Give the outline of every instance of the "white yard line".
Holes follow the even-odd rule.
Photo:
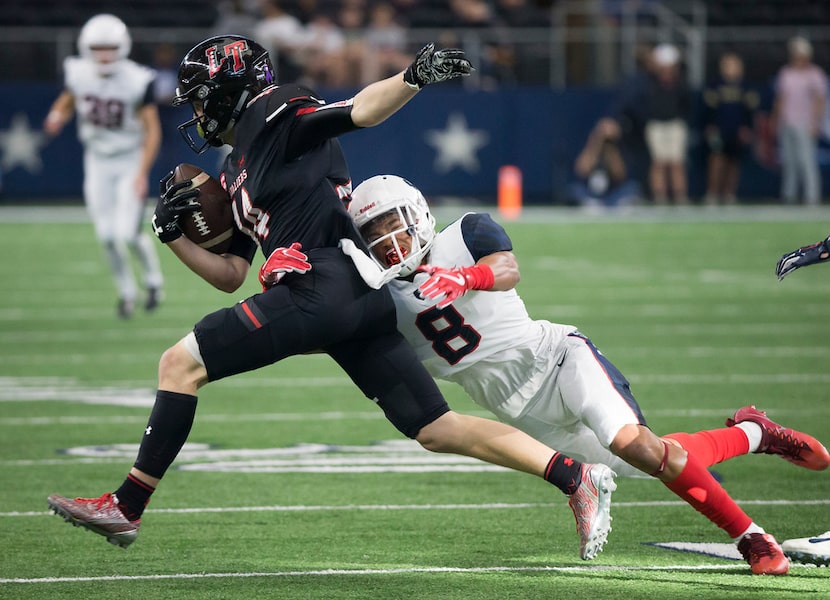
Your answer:
[[[669,572],[684,571],[688,572],[712,570],[720,571],[725,569],[746,570],[747,566],[743,564],[714,563],[703,565],[626,566],[607,566],[603,565],[560,567],[518,566],[462,567],[421,567],[382,569],[333,569],[298,571],[254,572],[155,574],[126,576],[67,577],[23,578],[0,578],[0,584],[14,584],[86,583],[112,581],[162,580],[183,580],[243,578],[363,576],[372,575],[379,576],[405,574],[438,574],[457,573],[462,574],[508,572],[615,572],[650,571]],[[793,567],[807,566],[794,564]]]
[[[214,507],[164,508],[146,509],[146,514],[186,514],[272,512],[328,512],[379,511],[483,510],[504,509],[565,508],[567,504],[557,503],[477,503],[475,504],[415,504],[393,505],[380,504],[374,505],[293,505]],[[815,506],[830,505],[830,498],[807,500],[734,500],[740,505],[767,506]],[[613,502],[613,509],[655,507],[687,507],[687,502],[679,501],[641,501]],[[53,516],[50,511],[12,511],[10,512],[0,512],[0,518]]]

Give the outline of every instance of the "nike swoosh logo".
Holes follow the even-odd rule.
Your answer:
[[[827,538],[811,538],[807,541],[812,544],[813,543],[817,543],[830,542],[830,537],[825,537]]]
[[[465,285],[466,281],[464,277],[460,275],[449,274],[441,274],[441,277],[447,279],[456,283],[461,286]]]

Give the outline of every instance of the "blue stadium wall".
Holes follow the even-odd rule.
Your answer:
[[[575,158],[597,118],[607,113],[613,102],[613,92],[597,89],[554,91],[544,88],[468,93],[455,88],[438,86],[424,90],[398,114],[379,126],[341,137],[355,183],[378,173],[396,173],[409,178],[429,196],[462,196],[486,202],[495,200],[499,166],[516,164],[522,171],[525,202],[543,204],[565,204],[565,190]],[[1,84],[0,89],[0,168],[2,172],[1,202],[76,200],[81,196],[82,156],[73,121],[58,138],[47,140],[41,130],[43,119],[60,88],[45,84]],[[221,157],[215,149],[197,157],[177,134],[176,125],[189,117],[187,110],[161,106],[164,138],[163,147],[152,176],[151,186],[166,172],[180,162],[191,162],[215,174]],[[780,179],[776,166],[764,166],[752,152],[746,158],[740,193],[743,198],[775,198]],[[703,194],[705,155],[698,136],[692,134],[689,163],[692,196]],[[642,155],[633,163],[636,175],[644,177],[646,161]],[[352,93],[340,91],[325,94],[331,102],[347,97]],[[830,168],[824,164],[825,191],[830,190]],[[823,151],[823,162],[830,162]]]

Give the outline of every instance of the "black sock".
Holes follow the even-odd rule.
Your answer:
[[[159,390],[138,452],[134,467],[152,477],[160,479],[175,459],[187,439],[194,419],[197,402],[197,396]]]
[[[544,476],[545,480],[551,483],[557,487],[567,495],[572,495],[580,485],[583,463],[567,456],[557,451],[550,460],[546,468]]]
[[[123,483],[114,493],[118,500],[118,505],[124,515],[128,520],[133,521],[140,518],[155,488],[143,482],[129,474]]]

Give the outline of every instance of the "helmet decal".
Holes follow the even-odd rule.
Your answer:
[[[234,75],[238,75],[244,72],[246,67],[245,63],[242,58],[244,52],[249,49],[246,39],[240,39],[225,45],[223,49],[223,56],[217,61],[218,46],[211,46],[206,49],[205,53],[208,60],[209,77],[212,77],[222,69],[228,57],[232,58],[232,64],[228,69],[229,74]]]

